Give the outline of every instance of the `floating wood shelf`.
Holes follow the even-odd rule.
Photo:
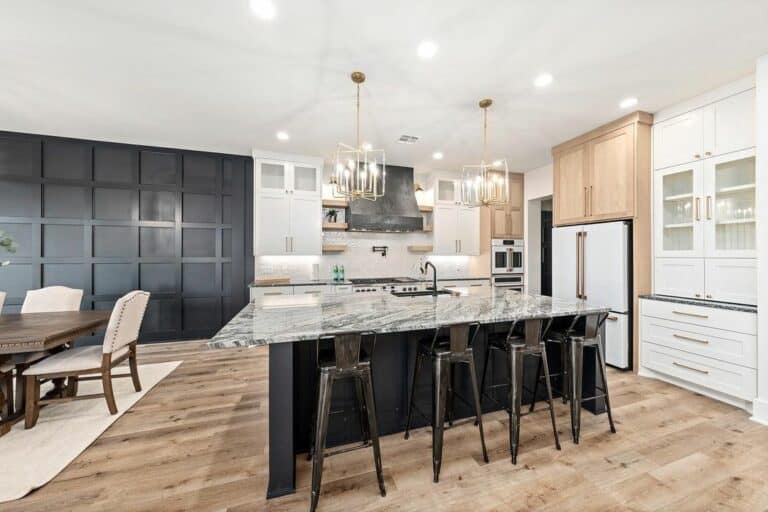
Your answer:
[[[433,206],[429,205],[419,205],[419,211],[423,213],[428,213],[433,212]]]
[[[333,223],[325,222],[322,226],[323,231],[324,230],[347,230],[348,228],[348,224],[346,223],[338,223],[340,222]]]
[[[431,225],[427,225],[426,227],[425,225],[423,231],[426,232],[432,232],[433,230],[433,226]]]
[[[410,252],[415,252],[428,253],[433,251],[433,245],[410,245],[407,247]]]
[[[346,251],[348,245],[344,244],[323,244],[322,249],[322,253],[340,253]]]
[[[322,206],[326,208],[344,208],[348,207],[348,201],[345,199],[337,199],[327,198],[322,200]]]

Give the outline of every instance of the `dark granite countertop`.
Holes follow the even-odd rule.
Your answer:
[[[757,313],[757,306],[738,304],[704,300],[654,294],[649,294],[647,295],[640,295],[640,299],[654,300],[675,303],[699,306],[720,309],[752,313]]]
[[[261,297],[250,303],[217,333],[207,345],[211,348],[229,348],[255,346],[296,341],[314,341],[321,333],[372,330],[382,334],[432,329],[442,325],[464,322],[477,322],[488,324],[535,318],[548,318],[578,314],[608,312],[609,308],[580,301],[564,301],[545,296],[525,294],[502,288],[484,287],[466,287],[453,289],[458,293],[451,295],[411,297],[399,297],[388,294],[379,294],[362,296],[354,294],[287,295]]]

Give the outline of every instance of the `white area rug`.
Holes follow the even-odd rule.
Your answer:
[[[42,407],[37,425],[33,429],[25,430],[23,420],[16,424],[11,431],[0,439],[0,503],[19,499],[50,481],[91,444],[110,426],[150,390],[180,365],[181,361],[138,366],[142,388],[141,392],[135,392],[130,378],[113,379],[113,386],[119,413],[113,416],[109,414],[105,400],[101,398],[52,404]],[[101,380],[80,382],[78,395],[102,392]],[[115,373],[123,373],[128,369],[120,367]]]

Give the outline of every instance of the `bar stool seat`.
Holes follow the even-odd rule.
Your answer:
[[[433,412],[432,416],[433,482],[438,483],[442,459],[444,425],[447,414],[449,425],[453,424],[451,412],[454,394],[452,382],[453,366],[457,364],[468,364],[474,398],[475,424],[479,427],[483,458],[485,462],[489,461],[485,444],[479,393],[473,354],[472,344],[480,328],[479,323],[469,323],[451,324],[438,327],[432,337],[420,340],[417,345],[416,360],[411,378],[406,427],[404,437],[408,440],[413,411],[418,410],[414,402],[416,380],[419,371],[426,360],[431,360],[433,372]]]
[[[386,496],[382,467],[372,380],[371,366],[373,350],[375,346],[375,332],[355,332],[354,333],[324,334],[317,339],[318,385],[317,403],[315,413],[313,434],[309,456],[312,460],[312,479],[310,512],[315,512],[319,501],[324,457],[344,453],[352,449],[372,447],[378,482],[381,496]],[[360,407],[363,442],[355,447],[341,449],[327,453],[325,446],[329,421],[333,386],[336,381],[350,378],[355,380],[358,401]],[[362,348],[363,335],[373,337],[373,343],[369,351]],[[321,350],[320,346],[323,340],[332,342],[333,350]]]

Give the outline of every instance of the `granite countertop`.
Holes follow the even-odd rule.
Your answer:
[[[272,287],[295,286],[312,286],[335,285],[352,285],[353,283],[348,280],[343,281],[323,280],[313,280],[292,280],[288,283],[265,284],[255,283],[251,283],[249,287]],[[459,277],[455,278],[439,278],[437,282],[448,281],[465,281],[484,280],[489,281],[491,277]],[[431,279],[417,279],[413,282],[431,282]]]
[[[654,300],[675,303],[720,309],[752,313],[757,313],[757,306],[741,304],[729,303],[706,300],[686,298],[682,297],[669,296],[653,294],[639,295],[640,299]]]
[[[545,296],[525,294],[502,288],[484,287],[463,287],[453,289],[455,295],[411,297],[398,297],[387,294],[363,296],[353,294],[335,295],[267,296],[250,303],[217,333],[207,345],[211,348],[229,348],[255,346],[286,342],[316,340],[320,333],[371,330],[381,333],[390,333],[432,329],[444,324],[479,321],[484,324],[589,313],[608,312],[610,308],[588,304],[582,301],[564,301]]]

